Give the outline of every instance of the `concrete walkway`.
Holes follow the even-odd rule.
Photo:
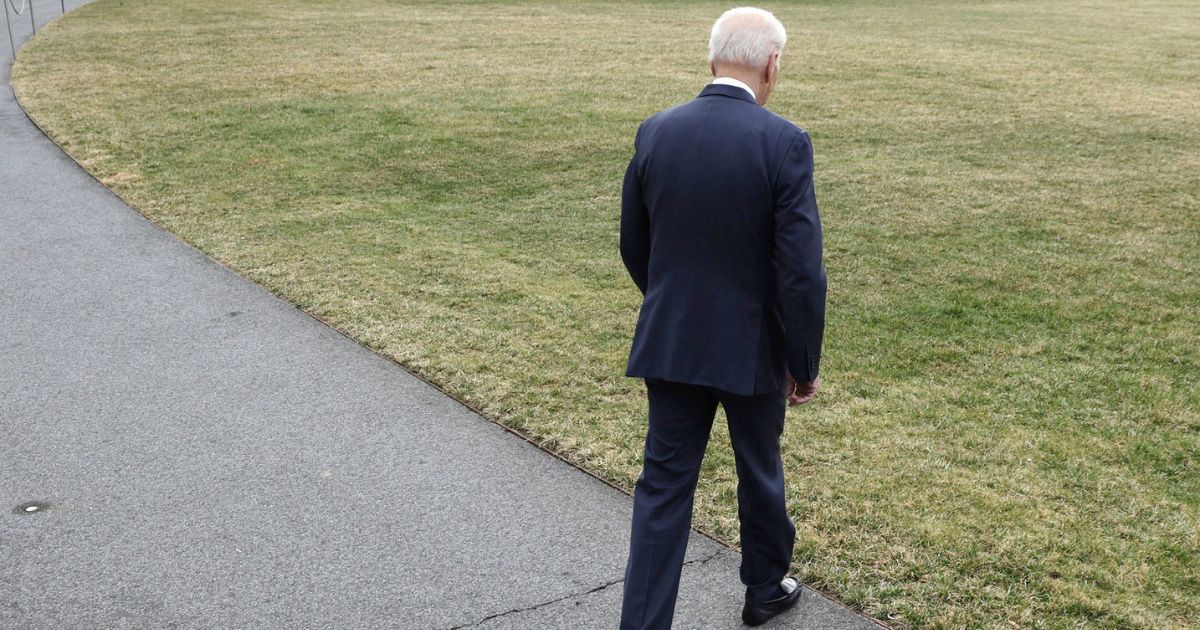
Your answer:
[[[616,628],[632,500],[519,439],[153,225],[90,178],[31,124],[11,96],[9,48],[4,40],[0,62],[0,570],[0,628],[234,628]],[[737,628],[741,594],[737,554],[696,533],[691,539],[676,628]],[[849,629],[879,627],[810,590],[795,611],[770,627]],[[40,22],[58,15],[58,1],[33,0]],[[19,41],[28,37],[27,18],[12,23]]]

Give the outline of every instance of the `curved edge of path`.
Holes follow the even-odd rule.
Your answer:
[[[0,200],[0,357],[0,527],[0,627],[202,627],[603,628],[617,625],[631,505],[628,495],[468,408],[388,359],[227,268],[130,208],[50,141],[19,106],[10,87],[10,50],[0,44]],[[675,626],[683,628],[740,628],[739,554],[696,532],[690,542]],[[878,628],[878,624],[808,587],[798,608],[769,627]],[[57,2],[31,0],[40,23],[58,16]],[[11,23],[20,42],[29,37],[29,24]]]

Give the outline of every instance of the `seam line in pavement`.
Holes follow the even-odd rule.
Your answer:
[[[576,593],[572,593],[555,599],[525,607],[512,609],[505,611],[489,615],[476,622],[472,622],[447,629],[449,630],[463,630],[467,628],[471,628],[478,627],[487,622],[512,614],[533,611],[542,608],[576,597],[581,597],[602,591],[610,587],[623,582],[623,578],[608,582],[588,590]]]
[[[605,583],[587,590],[573,593],[551,600],[525,607],[517,608],[489,615],[477,621],[452,627],[445,630],[462,630],[479,626],[489,621],[513,614],[532,611],[542,608],[576,597],[584,597],[604,590],[624,581],[624,577]],[[689,561],[683,563],[684,567],[695,565],[702,565],[718,557],[726,549],[720,548],[706,557]]]

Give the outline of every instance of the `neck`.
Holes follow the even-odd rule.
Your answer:
[[[762,105],[765,97],[765,85],[760,73],[752,69],[740,66],[723,64],[714,68],[713,71],[714,78],[720,78],[724,77],[738,80],[744,83],[753,90],[760,105]]]

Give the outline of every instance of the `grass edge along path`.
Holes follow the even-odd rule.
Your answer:
[[[790,412],[785,445],[789,500],[798,528],[796,568],[807,582],[900,627],[1191,627],[1200,615],[1197,525],[1197,417],[1196,210],[1196,86],[1187,51],[1200,27],[1174,4],[914,4],[831,3],[778,7],[793,37],[774,109],[808,128],[815,141],[831,290],[825,393],[819,407]],[[23,51],[13,74],[23,104],[61,146],[144,215],[215,259],[539,444],[628,490],[637,474],[644,411],[639,384],[620,377],[638,299],[615,257],[616,191],[634,126],[644,116],[693,94],[704,83],[703,35],[720,8],[706,4],[382,4],[350,1],[334,8],[299,0],[249,7],[100,0],[58,21]],[[696,523],[725,540],[736,540],[735,488],[727,438],[718,422],[697,497]],[[695,42],[659,49],[646,41]]]

